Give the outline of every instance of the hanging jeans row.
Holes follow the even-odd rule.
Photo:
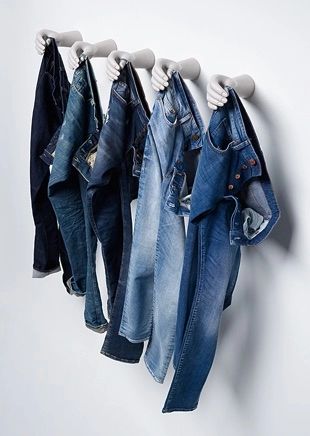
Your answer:
[[[145,364],[156,381],[163,383],[172,357],[175,374],[162,412],[187,411],[195,409],[214,358],[222,312],[230,305],[239,270],[241,245],[255,245],[265,239],[279,218],[279,212],[260,146],[251,122],[235,91],[228,87],[228,103],[213,113],[206,133],[196,104],[179,73],[173,71],[168,88],[158,93],[151,114],[137,73],[128,61],[121,71],[118,80],[113,82],[106,117],[102,114],[95,77],[89,60],[84,60],[76,70],[70,86],[55,40],[45,50],[38,79],[33,115],[31,141],[31,193],[35,230],[34,261],[33,277],[43,277],[60,270],[60,261],[63,269],[63,281],[68,293],[85,297],[85,325],[96,332],[106,332],[101,353],[113,359],[131,363],[139,362],[146,341]],[[103,310],[96,272],[96,253],[98,240],[101,245],[108,295],[106,316]],[[131,200],[138,198],[134,229],[131,216]],[[187,232],[185,228],[184,217],[188,217]]]

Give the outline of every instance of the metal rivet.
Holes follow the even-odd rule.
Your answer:
[[[228,189],[231,190],[235,187],[231,184],[229,186],[228,184]]]
[[[240,174],[236,174],[235,177],[235,179],[238,179],[236,180],[240,179]]]

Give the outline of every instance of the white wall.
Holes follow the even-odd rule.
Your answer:
[[[95,436],[99,435],[174,436],[304,436],[309,433],[309,369],[306,364],[309,359],[309,249],[310,245],[309,206],[309,78],[310,6],[308,0],[241,0],[203,1],[161,0],[151,3],[141,0],[107,2],[103,0],[76,1],[1,0],[0,50],[1,120],[1,207],[0,382],[0,436]],[[29,192],[29,136],[35,84],[41,59],[34,50],[34,32],[45,27],[61,31],[75,29],[81,30],[85,40],[95,42],[113,36],[120,48],[131,51],[145,47],[151,47],[157,56],[180,59],[195,55],[201,63],[202,73],[199,83],[190,85],[207,125],[210,116],[204,96],[207,77],[218,72],[230,75],[248,73],[254,77],[257,87],[255,95],[246,105],[259,136],[282,211],[282,222],[267,241],[258,247],[244,250],[242,266],[232,307],[224,314],[219,348],[214,366],[203,392],[198,410],[191,413],[160,414],[173,372],[162,386],[154,382],[143,365],[127,365],[113,361],[99,354],[103,337],[84,328],[82,300],[66,295],[59,274],[40,280],[31,279],[33,231]],[[104,60],[95,60],[94,64],[101,89],[108,84],[104,76]],[[150,101],[154,98],[150,86],[149,75],[139,71]],[[100,280],[103,288],[102,266],[100,262]]]

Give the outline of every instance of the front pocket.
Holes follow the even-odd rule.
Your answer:
[[[168,126],[172,127],[175,125],[176,125],[177,118],[176,111],[172,106],[168,100],[166,98],[164,103],[163,99],[159,99],[159,102],[164,120],[165,120]]]
[[[184,216],[188,216],[190,212],[190,198],[191,196],[188,191],[186,174],[184,171],[182,172],[176,169],[175,168],[169,185],[168,194],[165,203],[165,209],[171,211],[178,215]]]
[[[112,92],[115,97],[122,103],[126,105],[127,104],[130,93],[129,89],[127,84],[123,82],[117,82],[114,87],[112,84]]]

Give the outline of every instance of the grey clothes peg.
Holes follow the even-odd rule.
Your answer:
[[[126,62],[131,62],[135,68],[143,68],[148,70],[152,68],[154,64],[155,60],[155,56],[152,50],[148,48],[131,53],[119,50],[116,50],[110,53],[108,57],[107,64],[107,74],[111,81],[117,80],[121,69],[125,66]]]
[[[78,30],[63,32],[56,32],[52,30],[46,29],[42,29],[36,34],[35,41],[35,47],[37,51],[40,55],[43,55],[46,47],[50,42],[50,38],[55,38],[56,44],[60,47],[71,47],[75,41],[82,41],[83,39],[81,32],[77,31]]]
[[[222,107],[227,101],[228,94],[224,88],[225,86],[229,86],[235,90],[240,97],[245,98],[250,98],[253,94],[255,90],[255,83],[252,77],[246,74],[241,75],[231,78],[224,75],[217,74],[210,77],[207,87],[207,99],[209,108],[215,110],[219,107]]]
[[[117,49],[116,42],[112,39],[108,39],[94,44],[82,41],[76,41],[72,46],[69,52],[68,57],[68,61],[70,68],[75,69],[78,67],[80,62],[87,58],[89,59],[94,58],[103,57],[107,57],[113,51]]]
[[[158,58],[156,61],[152,71],[152,80],[151,78],[153,89],[156,91],[162,90],[169,85],[169,79],[171,76],[172,71],[178,71],[184,79],[195,80],[199,77],[201,69],[199,62],[194,58],[190,58],[177,62],[169,59],[163,58]]]

